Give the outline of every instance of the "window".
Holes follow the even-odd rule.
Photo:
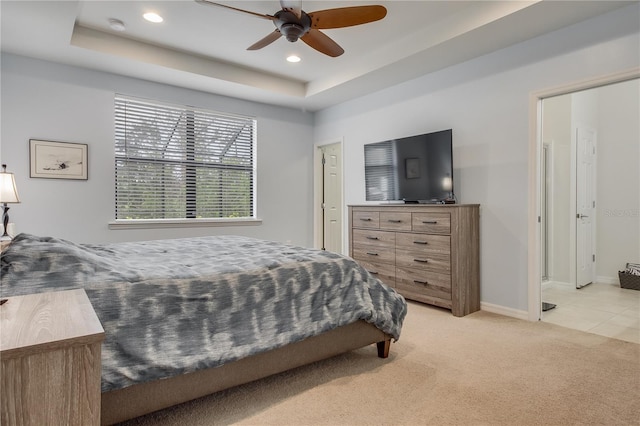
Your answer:
[[[171,219],[255,218],[255,163],[254,158],[256,122],[254,118],[230,115],[189,107],[164,104],[117,96],[115,102],[115,218],[136,220]]]

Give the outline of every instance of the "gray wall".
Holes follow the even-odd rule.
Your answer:
[[[571,279],[569,267],[570,239],[570,224],[574,222],[570,220],[571,178],[571,143],[572,139],[571,128],[571,94],[549,98],[543,100],[543,118],[542,123],[543,141],[548,147],[548,157],[549,161],[547,178],[549,187],[548,196],[548,251],[549,281],[569,283]]]
[[[222,234],[240,234],[309,246],[313,245],[312,188],[311,164],[313,156],[312,133],[313,115],[296,110],[260,104],[139,80],[7,54],[2,54],[2,120],[0,158],[16,176],[18,190],[22,203],[11,206],[10,216],[18,231],[69,239],[76,242],[103,242],[140,240]],[[130,230],[108,230],[108,222],[114,219],[114,126],[113,109],[115,93],[129,95],[257,117],[257,212],[263,223],[259,226]],[[30,138],[88,144],[89,179],[85,181],[54,180],[29,178],[29,142]]]
[[[598,281],[618,283],[617,271],[624,269],[626,262],[640,263],[640,80],[630,82],[607,86],[598,90],[598,121],[597,190],[597,273]]]
[[[640,43],[638,5],[633,5],[597,18],[575,25],[385,90],[324,110],[316,115],[315,141],[344,138],[345,187],[345,202],[350,204],[365,202],[364,187],[363,147],[365,143],[452,128],[454,141],[454,175],[456,194],[461,203],[481,203],[481,301],[525,313],[528,308],[528,233],[529,101],[531,93],[638,67],[640,63]]]

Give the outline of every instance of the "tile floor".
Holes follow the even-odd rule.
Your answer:
[[[542,285],[542,301],[557,304],[556,308],[542,313],[542,321],[552,323],[570,328],[640,344],[640,291],[620,288],[619,284],[609,284],[595,283],[579,289],[564,284],[551,283]]]

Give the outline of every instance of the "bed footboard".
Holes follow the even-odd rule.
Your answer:
[[[225,365],[179,376],[131,386],[123,389],[103,393],[101,401],[101,424],[109,425],[146,414],[235,386],[249,382],[372,344],[376,342],[379,357],[384,358],[388,357],[391,337],[365,321],[359,321],[316,336],[267,352],[248,357]]]

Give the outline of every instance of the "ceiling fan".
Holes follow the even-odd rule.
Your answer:
[[[207,0],[194,0],[199,4],[226,8],[272,21],[276,27],[275,31],[250,46],[246,50],[258,50],[270,44],[284,35],[288,41],[294,42],[300,39],[308,45],[320,52],[332,57],[339,56],[345,52],[335,41],[319,30],[341,28],[373,22],[384,18],[387,12],[384,6],[376,5],[358,6],[328,9],[307,13],[301,9],[301,1],[294,1],[280,0],[281,10],[272,15],[257,13],[218,3]]]

